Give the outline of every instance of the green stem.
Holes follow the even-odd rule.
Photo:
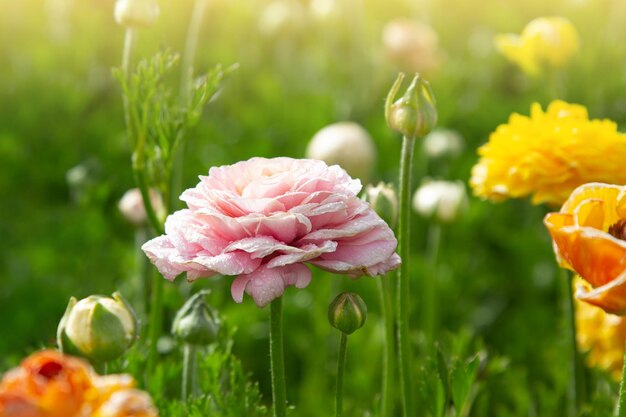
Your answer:
[[[412,386],[411,369],[412,371],[410,344],[409,327],[410,271],[409,273],[410,255],[409,245],[410,239],[410,209],[411,175],[414,147],[416,139],[403,136],[400,171],[400,191],[399,201],[400,205],[399,216],[399,231],[398,235],[399,247],[399,254],[402,260],[398,275],[396,298],[397,310],[396,316],[398,347],[398,365],[400,374],[401,396],[403,413],[403,417],[414,417],[412,400],[415,393]]]
[[[383,365],[383,382],[381,406],[381,417],[392,417],[393,413],[395,386],[395,341],[394,318],[393,303],[392,305],[394,282],[392,273],[388,276],[381,277],[378,282],[381,299],[382,312],[384,320],[384,329],[385,337]]]
[[[440,246],[441,236],[441,225],[435,223],[430,225],[428,232],[427,251],[426,261],[429,274],[423,281],[423,285],[424,321],[425,347],[427,352],[432,353],[434,349],[435,330],[437,326],[437,313],[436,309],[437,303],[437,260]]]
[[[132,55],[136,41],[136,34],[135,30],[131,28],[127,28],[125,32],[124,45],[122,55],[122,73],[127,84],[130,78],[130,68]],[[134,130],[132,126],[130,111],[130,104],[129,99],[126,94],[122,94],[125,122],[126,126],[129,132],[130,141],[134,148]]]
[[[286,396],[283,347],[283,334],[282,311],[282,298],[278,297],[271,302],[270,307],[270,347],[271,369],[271,377],[274,417],[286,417]]]
[[[341,417],[343,414],[343,385],[345,365],[347,353],[347,342],[348,338],[345,333],[341,332],[337,371],[336,398],[336,417]]]
[[[156,365],[158,353],[157,348],[158,341],[161,335],[162,327],[163,303],[163,278],[152,269],[152,293],[150,311],[148,330],[149,354],[148,354],[146,374],[149,378],[152,374]]]
[[[193,66],[197,48],[199,33],[202,23],[202,19],[205,13],[207,0],[195,0],[189,25],[186,40],[185,49],[183,55],[180,88],[181,105],[186,108],[190,106],[191,79],[193,78]]]
[[[183,349],[183,364],[182,387],[182,400],[186,403],[189,398],[197,394],[197,365],[196,367],[197,350],[196,346],[185,342]]]
[[[563,311],[565,322],[565,330],[569,348],[568,354],[570,365],[570,374],[569,383],[567,389],[567,415],[571,417],[576,417],[582,404],[582,385],[583,371],[579,357],[576,336],[575,310],[573,297],[572,282],[572,278],[566,269],[560,269],[560,278],[562,297]]]
[[[160,235],[164,233],[163,226],[156,213],[153,207],[149,192],[149,189],[145,172],[143,168],[143,163],[137,163],[137,155],[135,154],[133,158],[133,171],[136,184],[140,191],[149,223],[157,234]]]
[[[617,417],[626,417],[626,347],[624,350],[624,362],[622,372],[622,376],[620,384],[618,404],[617,407]]]

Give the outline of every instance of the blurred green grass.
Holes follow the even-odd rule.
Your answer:
[[[373,135],[379,152],[373,180],[396,180],[400,140],[385,125],[381,104],[398,70],[383,57],[379,33],[387,20],[406,15],[433,25],[447,59],[431,80],[438,102],[440,125],[459,131],[465,139],[465,154],[449,162],[447,178],[467,181],[477,148],[512,111],[528,114],[531,101],[550,102],[544,80],[528,80],[496,53],[490,42],[494,33],[518,31],[536,16],[561,15],[570,18],[580,33],[582,50],[565,75],[566,99],[586,105],[592,117],[611,118],[623,127],[626,123],[626,11],[619,0],[501,1],[430,0],[422,2],[351,0],[337,2],[347,13],[320,21],[307,16],[309,1],[285,0],[304,11],[270,34],[260,32],[258,21],[268,1],[253,0],[242,3],[214,0],[210,4],[201,33],[196,67],[198,71],[218,63],[240,63],[216,102],[210,103],[202,120],[188,135],[183,182],[186,189],[211,167],[257,156],[303,156],[308,139],[324,125],[343,120],[358,121]],[[109,70],[119,64],[124,30],[113,22],[113,0],[25,0],[0,3],[0,300],[0,369],[6,369],[37,347],[53,344],[57,323],[70,296],[109,293],[127,284],[134,268],[133,231],[117,213],[116,202],[133,185],[119,89]],[[496,205],[472,199],[469,212],[458,222],[445,229],[437,279],[439,288],[440,339],[465,331],[476,345],[480,339],[491,355],[508,357],[511,364],[505,375],[488,382],[487,394],[480,396],[486,415],[559,415],[560,399],[551,394],[562,392],[565,368],[556,269],[548,236],[540,221],[547,208],[531,206],[525,201],[511,201]],[[326,323],[327,303],[342,289],[361,293],[372,311],[365,328],[351,339],[346,388],[347,410],[374,408],[379,390],[382,329],[375,280],[366,278],[355,282],[316,271],[308,290],[286,292],[286,340],[289,398],[305,416],[331,412],[331,399],[337,336]],[[237,306],[230,298],[227,279],[201,281],[193,285],[214,288],[211,300],[238,330],[234,350],[268,398],[267,311],[258,309],[248,300]],[[163,47],[182,52],[192,1],[161,2],[162,14],[156,26],[140,33],[138,56],[148,57]],[[188,284],[166,285],[169,317],[178,308],[189,291]],[[416,219],[413,234],[416,252],[425,247],[427,222]],[[68,183],[67,172],[78,165],[84,174],[75,184]],[[428,269],[416,255],[413,269],[419,278],[428,274]],[[441,166],[431,165],[419,172],[441,173]],[[357,25],[347,23],[358,11],[364,19]],[[68,6],[64,19],[53,11],[60,5]]]

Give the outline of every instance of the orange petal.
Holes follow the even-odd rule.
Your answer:
[[[619,276],[605,285],[595,288],[591,288],[587,285],[579,285],[577,289],[576,297],[581,300],[593,305],[597,306],[609,313],[620,315],[626,314],[626,271]]]
[[[558,249],[558,254],[580,275],[595,288],[607,284],[621,276],[626,270],[626,242],[614,238],[609,234],[596,229],[588,228],[565,227],[550,232]]]

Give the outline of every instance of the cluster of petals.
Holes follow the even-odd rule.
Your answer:
[[[626,318],[607,313],[602,309],[584,302],[576,300],[576,333],[577,341],[580,351],[586,353],[585,358],[589,367],[600,369],[610,374],[618,382],[620,378],[623,364],[626,339]]]
[[[537,76],[546,68],[563,68],[577,52],[579,48],[578,34],[574,26],[568,19],[561,17],[540,17],[529,22],[525,27],[520,35],[514,34],[502,34],[495,37],[495,44],[498,50],[508,59],[517,65],[528,75]]]
[[[98,376],[85,361],[50,350],[44,350],[31,355],[22,362],[20,366],[7,372],[0,382],[0,416],[5,417],[158,417],[158,413],[147,393],[134,388],[135,382],[131,376],[122,374],[103,376]]]
[[[602,182],[626,185],[626,171],[623,167],[626,156],[626,135],[618,132],[616,124],[609,120],[589,119],[586,107],[557,100],[551,103],[545,112],[538,103],[532,104],[530,117],[513,113],[506,124],[502,124],[491,134],[488,143],[478,148],[479,162],[473,167],[470,182],[474,192],[479,197],[496,201],[532,195],[533,203],[562,204],[576,187],[589,182]]]
[[[626,187],[599,183],[589,183],[576,189],[558,212],[550,213],[545,217],[544,222],[553,240],[555,253],[560,265],[576,272],[583,280],[581,284],[577,285],[576,298],[599,307],[609,313],[621,315],[626,313],[626,240]]]
[[[372,210],[371,206],[356,196],[361,189],[360,181],[352,179],[339,165],[328,166],[323,161],[282,157],[270,159],[255,158],[232,165],[212,168],[196,187],[185,191],[180,198],[189,206],[168,216],[165,225],[165,234],[146,243],[142,248],[164,277],[172,280],[185,271],[188,281],[217,274],[236,276],[230,288],[235,302],[242,302],[244,292],[250,294],[259,307],[282,295],[286,286],[302,288],[309,284],[312,275],[305,263],[354,277],[379,275],[398,266],[401,260],[395,252],[397,241],[389,226]]]

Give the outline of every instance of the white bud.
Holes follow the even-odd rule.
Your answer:
[[[462,153],[464,145],[463,143],[463,139],[459,133],[453,130],[447,129],[436,129],[430,133],[424,138],[423,147],[426,154],[431,158],[437,158],[447,156],[457,156]]]
[[[117,0],[114,13],[115,19],[117,23],[123,26],[133,28],[145,28],[153,25],[158,17],[160,12],[159,7],[155,0]]]
[[[301,6],[296,2],[274,1],[266,6],[261,13],[259,19],[258,24],[260,33],[265,36],[271,37],[287,36],[303,28],[305,17]]]
[[[322,129],[315,134],[307,146],[306,155],[309,158],[322,160],[331,165],[337,164],[347,171],[352,177],[366,180],[371,172],[376,160],[376,150],[372,138],[364,128],[353,122],[340,122],[328,126]]]
[[[140,226],[147,223],[147,216],[143,202],[143,199],[140,191],[138,188],[134,188],[127,191],[120,200],[118,204],[118,208],[126,220],[136,226]],[[161,196],[155,189],[150,189],[150,199],[154,210],[158,217],[164,216],[164,208]]]
[[[427,181],[416,192],[413,199],[413,207],[416,212],[423,216],[428,218],[432,217],[441,222],[448,223],[456,220],[461,213],[467,208],[468,203],[468,199],[464,184],[459,181]]]

